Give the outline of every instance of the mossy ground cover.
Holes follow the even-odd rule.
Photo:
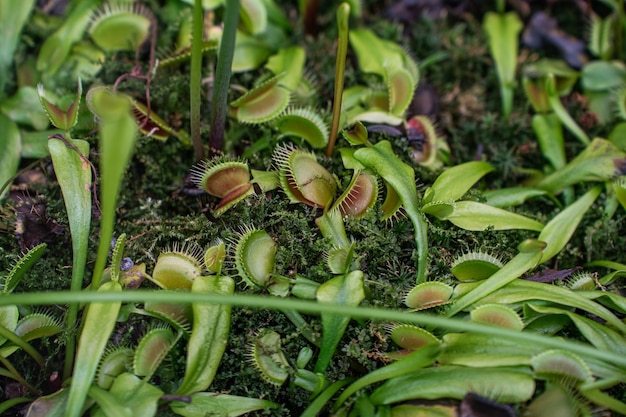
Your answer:
[[[219,238],[229,242],[241,228],[254,226],[264,229],[277,243],[276,270],[288,277],[300,275],[322,282],[328,270],[322,255],[332,244],[323,238],[314,221],[320,211],[303,205],[290,204],[281,192],[276,190],[247,199],[216,219],[209,212],[215,201],[212,197],[188,195],[183,188],[186,176],[195,162],[192,149],[171,137],[165,143],[142,136],[123,181],[117,209],[116,234],[127,234],[126,255],[136,263],[146,263],[150,272],[160,252],[184,242],[195,242],[204,248]],[[435,127],[450,145],[450,164],[486,159],[496,168],[478,184],[482,190],[518,185],[523,178],[520,168],[542,169],[545,163],[534,136],[529,108],[521,89],[516,89],[514,113],[508,120],[499,114],[498,81],[477,14],[436,20],[420,16],[411,25],[401,25],[379,18],[385,8],[377,3],[365,7],[364,23],[381,36],[402,44],[418,61],[443,51],[445,58],[423,69],[421,80],[431,85],[439,103]],[[306,343],[295,326],[279,312],[235,307],[227,348],[211,391],[271,400],[283,405],[271,415],[298,415],[309,403],[307,392],[294,386],[276,387],[265,382],[248,360],[250,341],[259,329],[272,329],[280,334],[286,358],[295,358]],[[415,283],[415,250],[414,231],[407,219],[400,217],[385,223],[378,220],[374,209],[362,219],[346,221],[346,234],[355,240],[358,261],[365,275],[366,297],[362,305],[403,309],[405,295]],[[536,235],[529,231],[467,231],[446,222],[429,217],[429,277],[451,282],[450,266],[454,258],[466,252],[477,250],[495,255],[505,261],[515,256],[519,242]],[[596,259],[623,260],[626,244],[623,238],[625,212],[619,209],[611,219],[604,217],[602,196],[585,216],[566,248],[543,268],[570,269]],[[325,377],[331,381],[362,375],[381,366],[380,355],[393,347],[382,323],[354,320],[346,332]],[[317,106],[329,109],[334,79],[334,6],[323,3],[318,37],[299,35],[312,64],[308,69],[318,88]],[[68,230],[50,241],[46,255],[37,262],[20,285],[18,292],[69,289],[72,262],[71,237]],[[155,76],[151,86],[152,108],[178,129],[189,130],[188,63]],[[67,224],[62,196],[47,158],[36,167],[44,173],[44,182],[27,184],[30,193],[45,200],[48,217],[61,224]],[[279,140],[270,128],[237,124],[231,118],[227,124],[225,153],[240,154],[253,143],[265,141],[274,146]],[[7,270],[16,262],[21,251],[14,232],[16,217],[10,205],[1,208],[0,270]],[[397,155],[415,170],[418,190],[424,191],[440,173],[420,166],[411,159],[411,145],[405,139],[376,134],[370,140],[390,139]],[[152,379],[166,391],[174,389],[185,368],[185,351],[174,349]],[[133,345],[152,325],[142,316],[131,316],[117,326],[114,335],[115,343]],[[112,84],[119,75],[132,69],[133,54],[120,53],[109,57],[94,83]],[[511,210],[545,223],[562,209],[546,196]],[[77,329],[67,329],[65,333],[35,342],[51,370],[62,360],[67,333]],[[15,361],[24,377],[43,391],[50,392],[58,387],[30,365],[26,354],[17,351]],[[159,42],[170,43],[175,34],[166,24],[168,18],[156,2],[149,2],[161,23]],[[272,145],[248,157],[251,168],[270,169]],[[319,156],[319,161],[346,183],[349,178],[339,161]],[[582,120],[588,113],[584,100],[565,102],[575,120]],[[346,84],[362,81],[353,56],[349,56]],[[140,98],[144,92],[143,82],[124,82],[123,90]],[[606,136],[611,127],[598,124],[588,127],[589,137]],[[566,133],[567,154],[575,156],[584,148]],[[99,225],[95,218],[90,231],[90,248],[98,247]],[[246,85],[255,77],[255,72],[235,75],[231,83]],[[207,95],[203,96],[202,136],[208,132]],[[96,150],[97,139],[90,125],[80,132]],[[0,389],[5,399],[16,385],[4,377]],[[315,334],[321,334],[321,326],[317,317],[309,316]],[[65,306],[47,307],[52,315],[62,317]],[[90,276],[96,253],[90,254],[85,276]],[[538,52],[525,51],[521,59],[537,60]],[[226,264],[224,273],[236,275],[234,264]],[[98,155],[94,151],[89,157],[97,167]],[[243,282],[237,282],[237,291],[247,291]],[[470,190],[469,198],[480,199],[480,194]],[[285,6],[292,17],[296,9],[290,4]],[[27,25],[25,36],[36,38]],[[213,75],[206,66],[204,76]],[[584,186],[574,187],[581,194]]]

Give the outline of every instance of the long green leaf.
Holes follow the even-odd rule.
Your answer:
[[[545,350],[545,349],[531,342],[514,341],[506,338],[496,338],[484,335],[472,333],[449,333],[443,336],[443,348],[437,362],[443,365],[458,365],[476,367],[512,366],[529,365],[531,357]]]
[[[513,98],[513,89],[515,82],[515,75],[518,51],[518,35],[521,30],[523,25],[518,15],[514,12],[503,14],[489,12],[484,15],[483,27],[488,37],[490,52],[495,62],[496,70],[500,84],[503,114],[507,117],[512,112]]]
[[[434,399],[447,398],[462,399],[467,393],[471,392],[506,403],[515,403],[527,401],[534,394],[535,386],[532,374],[524,368],[508,368],[504,367],[480,368],[449,366],[442,366],[423,369],[422,371],[391,379],[373,392],[369,399],[375,404],[389,404],[416,399]]]
[[[532,126],[538,140],[542,154],[550,163],[554,169],[559,169],[565,166],[566,162],[563,133],[561,122],[557,116],[553,114],[535,114],[532,119]]]
[[[19,165],[21,148],[20,132],[16,124],[5,115],[0,112],[0,132],[3,132],[0,136],[0,187],[2,187],[16,172]],[[0,194],[0,200],[4,196],[9,189],[8,185]]]
[[[78,345],[78,349],[67,404],[65,417],[79,417],[95,375],[100,359],[115,325],[122,302],[114,302],[112,303],[92,303],[88,307]],[[108,281],[99,288],[98,292],[121,292],[121,285],[115,281]]]
[[[577,184],[583,182],[601,182],[610,180],[618,176],[620,172],[619,166],[626,160],[626,153],[622,151],[609,141],[599,138],[595,138],[588,147],[569,163],[560,169],[547,176],[535,186],[552,193],[558,193],[568,186]]]
[[[529,304],[529,307],[540,313],[547,314],[554,314],[565,315],[573,322],[584,337],[594,346],[601,350],[609,350],[621,354],[626,354],[626,341],[623,336],[610,328],[600,323],[565,309],[538,305]]]
[[[327,304],[293,298],[283,298],[267,295],[197,293],[155,290],[136,290],[123,292],[101,291],[76,292],[68,291],[13,293],[0,297],[0,305],[46,305],[82,302],[116,303],[123,302],[183,303],[213,303],[269,310],[291,309],[310,314],[328,313],[379,321],[391,321],[443,328],[457,331],[472,332],[527,342],[530,341],[547,348],[564,349],[580,355],[596,358],[626,369],[626,357],[611,352],[601,351],[591,346],[572,340],[567,340],[526,332],[521,332],[486,324],[476,323],[465,320],[418,312],[407,313],[401,310],[334,304]]]
[[[599,195],[601,190],[601,186],[596,186],[589,191],[575,202],[569,206],[547,223],[539,235],[538,240],[545,242],[547,245],[543,252],[540,263],[546,262],[557,254],[563,249],[574,233],[584,215]]]
[[[455,201],[463,197],[472,186],[485,175],[494,170],[494,167],[489,163],[481,161],[474,161],[460,164],[446,170],[440,174],[430,188],[425,192],[422,204],[429,203],[435,201]]]
[[[318,302],[327,304],[331,303],[358,306],[365,297],[363,282],[363,271],[354,271],[348,274],[335,277],[327,281],[320,286],[317,291],[317,298]],[[320,373],[324,373],[330,362],[350,320],[349,316],[322,313],[322,324],[323,334],[321,348],[318,360],[315,366],[315,372]]]
[[[72,240],[73,262],[72,272],[71,289],[77,292],[82,287],[87,256],[91,217],[91,192],[92,172],[88,161],[83,160],[89,153],[89,144],[82,140],[75,140],[71,143],[81,152],[82,156],[59,139],[50,139],[49,148],[58,181],[62,191],[68,217]],[[67,342],[64,376],[68,377],[71,370],[75,350],[73,335]],[[65,323],[70,327],[74,327],[78,313],[78,305],[72,304],[68,310]]]
[[[202,417],[206,416],[208,410],[215,415],[230,417],[240,416],[253,411],[270,409],[278,406],[276,403],[266,400],[216,393],[206,392],[200,392],[192,395],[190,404],[177,401],[172,402],[171,409],[177,414],[187,417]]]
[[[397,361],[371,372],[354,382],[342,392],[339,398],[335,401],[334,408],[336,409],[348,398],[357,391],[371,384],[409,373],[415,372],[433,363],[437,357],[441,347],[437,344],[431,344],[423,347]]]
[[[7,78],[11,71],[11,66],[15,56],[15,50],[18,44],[20,34],[35,4],[35,0],[22,0],[18,1],[12,0],[0,0],[0,38],[3,42],[0,46],[0,101],[4,100],[5,90],[5,86]]]
[[[130,112],[130,103],[126,97],[116,96],[106,90],[95,96],[91,104],[97,111],[101,118],[100,141],[99,139],[101,186],[101,204],[102,214],[100,232],[100,239],[91,287],[93,289],[97,289],[105,266],[114,228],[116,204],[124,173],[133,153],[137,136],[137,125]]]
[[[68,147],[61,139],[50,139],[49,147],[57,179],[62,191],[67,213],[72,239],[73,260],[72,279],[72,290],[80,290],[87,256],[87,250],[91,218],[91,192],[92,172],[88,163],[75,150]],[[82,140],[74,140],[73,143],[84,157],[89,155],[89,143]]]
[[[453,212],[442,218],[449,221],[457,226],[466,230],[470,230],[481,231],[491,227],[495,230],[524,229],[537,231],[541,231],[544,226],[542,223],[524,216],[502,209],[485,204],[473,201],[458,201],[453,206]]]

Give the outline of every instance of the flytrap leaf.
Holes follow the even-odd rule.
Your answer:
[[[425,216],[420,212],[415,181],[415,174],[412,168],[399,159],[392,150],[390,142],[384,140],[371,147],[361,148],[354,152],[354,158],[365,166],[371,169],[383,178],[385,182],[393,188],[402,203],[407,215],[411,221],[415,230],[415,238],[417,249],[417,276],[416,281],[420,283],[426,281],[427,259],[427,226]]]
[[[494,190],[488,190],[483,192],[483,195],[486,199],[485,203],[491,206],[502,208],[518,206],[530,199],[541,196],[546,195],[546,191],[533,187],[514,187],[510,188],[502,188]]]
[[[238,239],[234,248],[234,255],[236,267],[239,275],[247,284],[255,288],[266,288],[270,282],[270,274],[274,271],[275,262],[276,244],[266,231],[251,228],[244,231]]]
[[[500,269],[484,281],[480,281],[478,286],[455,301],[447,311],[447,316],[451,316],[463,310],[483,298],[491,294],[498,289],[503,287],[515,280],[527,271],[536,266],[541,257],[541,249],[544,244],[538,240],[537,245],[532,250],[521,252],[517,255]]]
[[[400,68],[406,71],[416,86],[419,79],[419,71],[417,65],[402,47],[394,42],[380,39],[374,32],[368,29],[355,29],[350,31],[349,37],[351,45],[357,57],[360,68],[363,72],[374,73],[386,80],[388,76],[388,68]],[[412,96],[412,90],[410,92]]]
[[[290,366],[281,348],[281,341],[278,333],[263,328],[254,339],[249,349],[249,361],[260,373],[261,377],[267,382],[276,386],[280,386],[288,379]]]
[[[18,323],[19,317],[19,313],[17,305],[8,305],[0,307],[0,325],[13,333]],[[5,343],[7,339],[3,336],[0,336],[0,345]]]
[[[243,26],[247,32],[253,35],[257,35],[266,31],[268,20],[268,12],[264,1],[260,0],[241,0],[240,3],[239,15],[240,23],[240,27]]]
[[[417,399],[432,399],[451,398],[460,400],[470,392],[504,403],[517,403],[529,400],[533,395],[535,388],[535,383],[533,377],[526,369],[501,367],[495,368],[486,367],[482,368],[463,367],[446,365],[437,367],[426,368],[414,373],[390,379],[372,393],[370,400],[374,405],[388,404]]]
[[[8,2],[3,2],[0,6],[0,35],[3,40],[2,48],[0,48],[0,90],[2,93],[0,100],[4,99],[6,78],[10,78],[11,67],[15,58],[14,54],[19,42],[22,29],[27,22],[29,16],[35,4],[35,0],[26,0],[18,3]]]
[[[317,290],[317,301],[320,303],[332,303],[353,306],[358,306],[365,297],[363,282],[363,271],[354,271],[348,274],[335,277],[323,283]],[[336,315],[327,313],[322,313],[322,343],[321,348],[315,368],[315,372],[320,373],[324,373],[330,362],[350,320],[350,317]]]
[[[195,279],[201,275],[203,270],[203,266],[201,256],[201,249],[195,245],[191,245],[180,249],[175,248],[169,251],[162,252],[158,257],[150,280],[162,288],[172,290],[187,290],[191,288]]]
[[[90,88],[86,96],[86,103],[91,111],[97,118],[102,119],[102,113],[107,111],[106,104],[107,96],[115,95],[117,97],[126,99],[129,103],[132,116],[135,120],[141,134],[157,140],[164,141],[171,135],[177,137],[183,144],[190,144],[190,139],[187,133],[183,131],[177,131],[172,127],[152,109],[148,112],[147,106],[128,95],[120,92],[114,93],[110,87],[106,86],[98,86]],[[116,106],[121,106],[121,103]]]
[[[250,171],[247,163],[225,157],[208,160],[204,160],[192,168],[190,176],[192,182],[209,194],[222,199],[214,208],[213,212],[215,216],[219,216],[250,195],[254,194],[254,188],[250,180]]]
[[[578,356],[568,351],[553,349],[541,353],[535,356],[531,360],[531,365],[535,374],[542,379],[557,381],[565,379],[576,384],[592,380],[592,376],[591,371],[585,362]]]
[[[401,348],[411,351],[419,349],[427,345],[440,345],[441,341],[434,336],[434,335],[423,328],[408,324],[397,324],[393,325],[388,325],[387,332],[391,340]]]
[[[553,114],[535,114],[532,119],[532,126],[540,146],[542,155],[549,161],[553,169],[557,170],[563,168],[566,164],[566,158],[565,153],[563,132],[561,123],[557,116]]]
[[[106,410],[105,416],[108,414],[123,417],[133,417],[131,410],[123,405],[112,395],[109,392],[102,389],[95,385],[92,385],[89,389],[88,393],[89,399],[95,402],[99,409]]]
[[[387,86],[389,93],[389,102],[388,109],[391,114],[402,117],[411,103],[413,97],[413,93],[416,87],[416,81],[408,70],[403,68],[398,68],[386,67],[386,74]]]
[[[8,274],[3,280],[2,291],[5,294],[11,293],[30,269],[41,257],[47,248],[47,244],[43,243],[36,246],[31,249],[19,259],[11,269]]]
[[[477,251],[466,253],[457,258],[452,262],[451,269],[452,274],[460,281],[467,281],[482,280],[488,278],[505,265],[499,258],[484,252]]]
[[[143,4],[134,2],[109,2],[100,9],[94,12],[89,30],[90,37],[100,48],[107,52],[126,51],[135,51],[147,40],[150,33],[150,26],[155,20],[154,16],[150,10],[146,8]]]
[[[279,116],[287,107],[290,101],[290,93],[288,89],[280,85],[281,76],[278,75],[262,83],[231,103],[234,114],[238,121],[244,123],[257,124],[267,122]]]
[[[315,206],[326,209],[330,205],[334,197],[337,186],[337,182],[334,176],[325,168],[317,162],[316,156],[312,153],[297,149],[291,146],[277,146],[274,152],[273,159],[279,169],[279,179],[281,187],[292,203],[296,203],[300,202],[311,206]]]
[[[172,348],[178,339],[169,327],[163,326],[149,330],[140,340],[135,351],[133,365],[133,370],[135,375],[145,377],[149,380]]]
[[[484,304],[477,307],[470,312],[470,319],[475,322],[483,323],[521,331],[524,327],[524,323],[516,312],[511,308],[507,306],[499,304]]]
[[[226,416],[240,416],[253,411],[277,408],[278,404],[272,402],[267,400],[209,392],[202,392],[191,395],[191,403],[177,401],[171,402],[171,409],[177,414],[187,417],[205,417],[208,409],[217,415]]]
[[[55,127],[68,131],[77,123],[82,91],[82,84],[79,78],[77,93],[76,97],[65,110],[62,109],[48,100],[45,96],[44,86],[40,83],[38,85],[38,94],[41,105],[50,121]]]
[[[453,293],[454,288],[440,281],[427,281],[414,286],[406,296],[404,302],[407,307],[416,310],[421,310],[430,308],[448,303]]]
[[[118,376],[132,368],[134,350],[128,347],[120,346],[107,349],[103,356],[98,369],[95,380],[96,384],[102,389],[109,390]]]
[[[262,63],[265,62],[272,52],[272,47],[258,37],[251,36],[243,32],[238,30],[236,34],[234,54],[232,64],[232,72],[235,73],[249,71],[259,68]]]
[[[343,216],[352,216],[356,218],[360,218],[366,214],[368,209],[371,209],[377,201],[379,184],[375,176],[367,172],[362,172],[356,169],[349,184],[342,194],[337,199],[332,208],[340,211]]]
[[[289,137],[296,137],[304,139],[311,146],[316,149],[325,147],[328,141],[329,131],[328,124],[312,108],[289,108],[272,123],[282,135]]]
[[[46,40],[43,44],[37,58],[36,68],[49,76],[57,72],[62,65],[66,61],[71,49],[72,45],[81,40],[88,25],[93,11],[99,3],[97,0],[86,0],[78,3],[72,9],[68,16],[64,20],[63,24],[50,36]]]
[[[523,71],[522,84],[526,94],[536,113],[548,113],[552,110],[547,94],[545,81],[547,74],[552,74],[555,79],[556,92],[561,96],[569,94],[578,79],[579,73],[567,65],[564,61],[546,58],[542,58],[535,62],[525,66]]]
[[[36,312],[24,316],[17,324],[14,331],[15,334],[27,342],[34,339],[51,336],[62,331],[60,320],[48,313],[42,312]]]
[[[547,74],[545,81],[545,85],[548,101],[554,113],[565,127],[585,145],[589,145],[589,139],[587,135],[580,127],[565,108],[562,102],[561,102],[559,94],[557,90],[555,76],[552,74]]]
[[[40,132],[48,128],[50,122],[43,108],[38,105],[40,102],[38,93],[36,88],[26,85],[19,87],[13,95],[1,101],[0,110],[13,121],[20,125],[23,125],[34,128],[36,132],[29,132],[34,133]]]

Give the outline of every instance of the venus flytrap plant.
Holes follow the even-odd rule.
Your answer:
[[[416,278],[417,284],[426,281],[426,275],[428,258],[427,253],[427,224],[423,214],[420,210],[416,188],[413,169],[401,161],[394,153],[388,141],[382,141],[373,146],[358,149],[354,153],[354,158],[365,166],[376,172],[397,194],[408,217],[411,221],[415,230],[415,239],[417,247],[417,274]]]
[[[89,154],[89,144],[83,140],[73,140],[68,131],[77,123],[82,91],[82,85],[79,79],[77,95],[65,111],[46,99],[43,85],[39,84],[39,95],[42,106],[53,124],[66,132],[67,137],[63,137],[50,139],[48,145],[59,184],[62,190],[71,231],[72,241],[73,263],[71,285],[72,290],[77,291],[82,288],[87,257],[89,232],[91,221],[92,203],[91,199],[93,183],[92,172],[93,166],[87,158]],[[69,377],[71,370],[74,353],[74,337],[70,336],[67,344],[64,377]],[[78,305],[71,305],[67,312],[66,324],[70,329],[75,326],[78,314]]]

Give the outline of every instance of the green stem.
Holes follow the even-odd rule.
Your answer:
[[[195,0],[193,12],[192,34],[191,53],[190,86],[190,120],[192,141],[194,149],[194,153],[197,160],[204,159],[204,151],[202,143],[200,128],[201,88],[201,75],[203,52],[202,54],[203,26],[204,11],[202,7],[202,0]]]
[[[20,404],[32,402],[33,400],[32,398],[20,397],[16,397],[18,398],[13,398],[2,402],[1,404],[0,402],[0,415],[5,415],[4,413],[11,408],[15,406]]]
[[[0,337],[4,338],[8,340],[12,343],[17,346],[28,354],[39,364],[41,368],[45,368],[45,362],[44,358],[40,355],[38,351],[35,349],[27,342],[13,332],[0,324]]]
[[[568,350],[574,353],[610,363],[626,369],[626,356],[613,352],[597,349],[589,345],[574,341],[527,332],[522,332],[480,323],[473,323],[463,319],[444,317],[422,312],[410,312],[380,308],[347,306],[340,304],[328,304],[305,300],[279,298],[272,296],[236,294],[191,293],[157,290],[137,290],[125,292],[101,291],[74,292],[70,291],[19,293],[11,294],[0,297],[0,305],[41,305],[101,302],[99,303],[136,302],[199,303],[214,303],[270,310],[282,310],[289,309],[311,314],[327,313],[379,321],[400,322],[432,327],[439,327],[455,331],[477,333],[510,340],[536,344],[542,347]]]
[[[239,0],[227,0],[225,6],[224,25],[216,71],[213,92],[211,114],[211,120],[209,144],[209,151],[212,156],[221,153],[223,147],[227,107],[227,96],[229,87],[232,64],[234,54],[236,33],[239,16]]]
[[[623,1],[617,1],[617,9],[618,15],[615,41],[617,54],[616,58],[623,61],[623,36],[625,19],[624,10],[624,6]]]
[[[563,125],[578,139],[585,145],[589,145],[590,141],[587,135],[575,121],[563,105],[556,89],[556,83],[554,74],[549,73],[546,77],[546,88],[548,101],[554,113],[560,120]]]
[[[320,346],[320,341],[318,337],[315,337],[310,326],[297,310],[293,310],[285,309],[281,310],[285,315],[296,327],[301,334],[312,344],[318,347]]]
[[[0,355],[0,361],[11,374],[13,379],[17,381],[25,387],[35,395],[38,396],[40,395],[40,392],[34,387],[25,380],[21,375],[11,364],[7,359]]]
[[[337,11],[338,39],[335,76],[333,107],[331,130],[329,136],[326,154],[330,157],[332,154],[338,133],[341,111],[341,106],[343,93],[345,72],[345,67],[348,44],[350,5],[344,2],[339,7]]]

